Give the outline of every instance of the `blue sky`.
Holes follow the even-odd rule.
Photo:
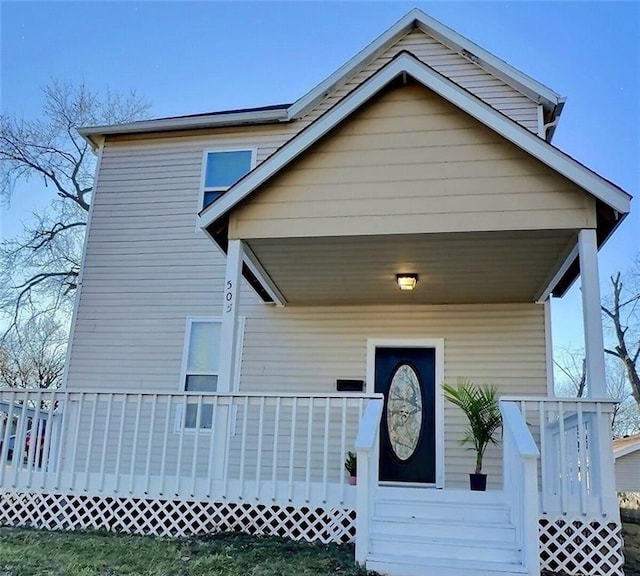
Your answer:
[[[1,2],[0,7],[1,28],[0,93],[2,112],[32,117],[38,113],[42,100],[40,88],[53,78],[68,80],[81,78],[94,90],[134,90],[153,101],[152,116],[168,116],[295,101],[414,7],[417,7],[568,98],[553,144],[636,196],[640,194],[639,177],[640,151],[640,3],[611,2],[491,2],[415,2],[331,2],[250,3],[190,2]],[[636,209],[601,252],[601,275],[604,279],[614,271],[625,268],[640,247],[640,208]],[[579,292],[575,286],[563,301],[554,304],[554,338],[557,345],[581,345],[577,321],[580,316]],[[34,180],[15,197],[10,210],[5,207],[0,220],[3,235],[13,235],[30,209],[42,203],[41,184]]]

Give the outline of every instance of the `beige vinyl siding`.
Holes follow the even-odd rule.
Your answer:
[[[355,113],[259,190],[232,214],[229,231],[231,238],[263,238],[313,236],[347,236],[352,235],[550,229],[595,227],[594,200],[578,187],[425,87],[412,83],[380,95]]]
[[[387,63],[400,52],[405,51],[409,52],[432,68],[533,132],[538,133],[537,103],[493,75],[420,30],[414,29],[370,63],[354,74],[334,90],[305,117],[303,121],[311,121],[319,116]]]
[[[209,148],[256,147],[258,163],[290,136],[288,126],[275,125],[256,129],[227,129],[173,137],[128,136],[107,140],[103,153],[89,232],[82,284],[69,366],[68,383],[69,388],[95,388],[139,390],[180,390],[180,372],[186,319],[187,315],[220,317],[225,261],[223,256],[207,236],[196,228],[196,216],[199,206],[203,151]],[[246,286],[243,298],[257,301],[257,296]]]
[[[459,377],[469,377],[478,383],[495,382],[504,394],[546,395],[546,371],[543,305],[530,304],[517,305],[327,307],[278,309],[266,306],[252,307],[243,306],[241,313],[246,314],[241,380],[242,389],[257,391],[289,390],[334,392],[337,378],[366,379],[366,339],[444,338],[445,361],[445,380],[454,384]],[[447,486],[467,486],[467,474],[473,470],[473,455],[457,444],[465,429],[465,419],[455,407],[445,406],[445,465]],[[498,487],[501,476],[501,447],[489,449],[485,466],[494,487]]]
[[[615,460],[616,490],[619,492],[640,492],[640,449],[620,457]]]
[[[202,154],[207,147],[257,146],[259,162],[289,136],[284,126],[273,126],[255,135],[249,130],[211,132],[190,136],[152,138],[130,137],[106,141],[96,192],[68,375],[69,389],[172,391],[181,390],[180,372],[187,316],[220,316],[225,259],[206,236],[196,230]],[[335,378],[365,378],[367,338],[444,337],[446,379],[469,376],[480,382],[492,381],[502,385],[505,393],[546,393],[543,306],[529,305],[423,306],[279,309],[260,303],[253,291],[244,284],[240,299],[240,314],[246,317],[241,377],[241,390],[298,391],[335,391]],[[466,485],[466,474],[472,467],[472,456],[456,445],[465,425],[454,409],[446,407],[446,485]],[[499,449],[492,449],[486,468],[495,487],[500,477]],[[356,422],[349,422],[349,436],[354,435]],[[249,436],[255,437],[255,429],[249,427]]]

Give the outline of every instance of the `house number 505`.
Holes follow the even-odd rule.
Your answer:
[[[226,286],[225,300],[226,302],[225,309],[227,313],[232,312],[233,308],[233,296],[232,289],[233,285],[231,281],[227,281]]]

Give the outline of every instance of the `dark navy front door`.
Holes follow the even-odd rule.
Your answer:
[[[380,465],[379,472],[381,481],[430,483],[435,483],[436,476],[435,433],[435,348],[411,348],[377,347],[375,355],[375,392],[384,394],[385,398],[380,433]]]

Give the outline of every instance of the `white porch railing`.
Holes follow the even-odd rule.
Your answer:
[[[611,422],[615,401],[608,399],[511,397],[501,399],[515,404],[526,421],[540,449],[541,454],[540,485],[540,513],[547,515],[619,519],[619,512],[615,489],[615,478],[612,445]]]
[[[378,486],[379,474],[379,436],[380,424],[384,403],[382,395],[378,395],[378,397],[369,401],[356,438],[355,447],[357,458],[357,469],[358,475],[357,480],[356,517],[357,523],[355,547],[355,558],[358,563],[364,565],[366,561],[370,539],[370,527],[374,504]]]
[[[286,505],[355,507],[355,489],[348,485],[344,468],[346,452],[354,446],[357,430],[371,397],[363,394],[282,394],[150,393],[0,389],[0,490],[7,492],[44,492],[51,493],[239,501]]]
[[[532,576],[540,573],[540,565],[538,531],[538,515],[537,462],[540,453],[519,408],[514,402],[500,401],[500,408],[503,419],[503,490],[511,511],[511,518],[516,531],[516,541],[522,551],[522,560],[528,574]]]

